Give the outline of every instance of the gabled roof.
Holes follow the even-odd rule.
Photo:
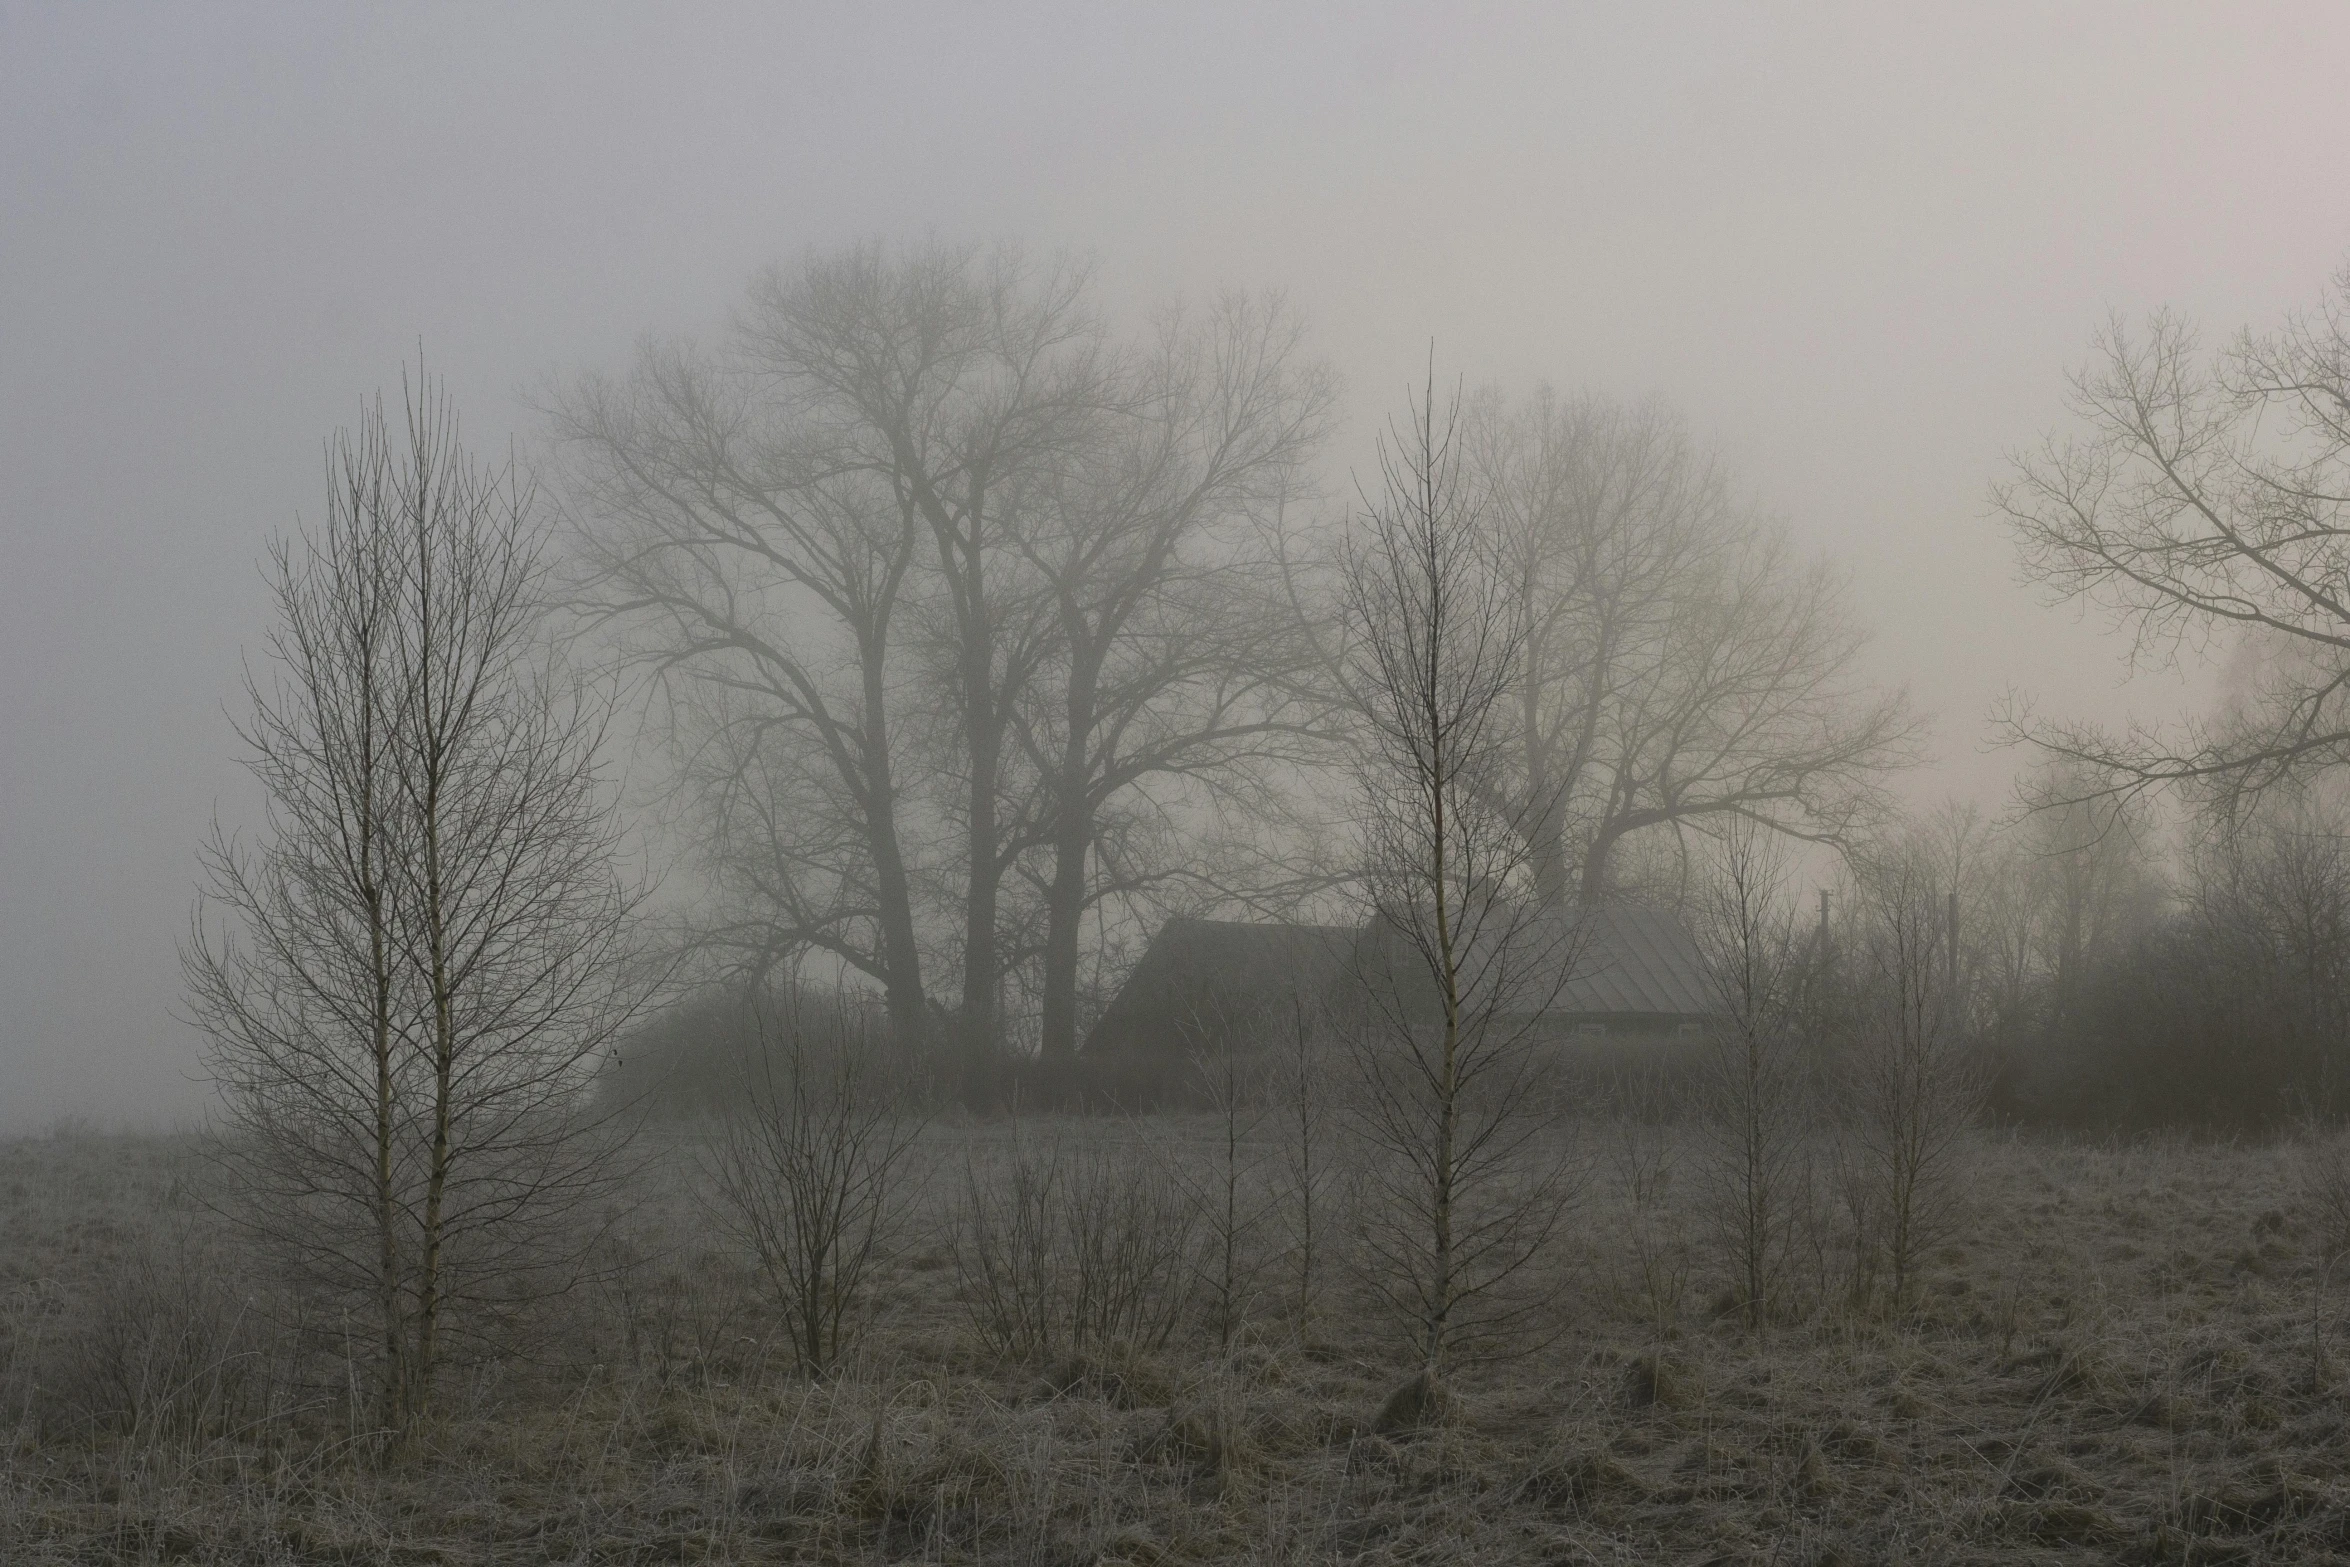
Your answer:
[[[1319,1002],[1346,967],[1359,933],[1352,927],[1254,923],[1178,918],[1165,922],[1087,1038],[1086,1049],[1198,1049],[1205,1038],[1272,1023],[1295,1001]]]
[[[1471,1003],[1505,1016],[1587,1020],[1701,1018],[1719,1010],[1703,956],[1677,918],[1667,911],[1628,904],[1605,904],[1585,911],[1541,910],[1496,905],[1484,910],[1462,939],[1460,975]],[[1439,1005],[1424,962],[1412,953],[1410,938],[1390,926],[1364,935],[1355,967],[1365,985],[1416,1017],[1433,1018]]]
[[[1279,1022],[1296,1002],[1345,1004],[1349,988],[1369,1001],[1366,985],[1381,989],[1400,982],[1410,995],[1420,988],[1394,935],[1375,936],[1369,928],[1172,919],[1162,927],[1088,1037],[1086,1049],[1191,1052]],[[1517,925],[1513,952],[1491,957],[1490,980],[1528,998],[1524,1010],[1555,1018],[1700,1018],[1720,1010],[1702,953],[1670,912],[1631,905],[1605,905],[1578,915],[1541,918]],[[1427,997],[1403,1003],[1416,1014]]]
[[[1584,915],[1574,966],[1549,1011],[1572,1014],[1650,1014],[1700,1016],[1719,1011],[1720,1004],[1699,947],[1679,921],[1667,911],[1625,904],[1600,906]]]

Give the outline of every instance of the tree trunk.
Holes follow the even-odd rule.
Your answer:
[[[1086,904],[1086,874],[1090,844],[1090,824],[1084,813],[1068,806],[1055,834],[1053,879],[1047,897],[1048,924],[1043,977],[1041,1052],[1047,1059],[1072,1059],[1076,1049],[1076,1000],[1080,931]]]
[[[864,814],[874,871],[885,994],[895,1047],[908,1064],[918,1058],[927,1039],[928,1018],[912,909],[912,897],[895,818],[896,794],[889,747],[883,661],[876,653],[868,655],[864,664]]]
[[[1562,906],[1567,896],[1567,856],[1564,840],[1563,805],[1551,781],[1546,747],[1540,742],[1541,689],[1537,681],[1524,681],[1519,697],[1522,753],[1526,770],[1525,800],[1529,808],[1528,850],[1536,901],[1545,908]]]
[[[1076,1049],[1076,994],[1081,926],[1087,903],[1087,868],[1094,827],[1090,772],[1090,738],[1096,721],[1095,700],[1101,655],[1078,621],[1064,614],[1071,644],[1071,665],[1065,717],[1066,729],[1056,800],[1053,878],[1048,892],[1040,1050],[1047,1059],[1072,1059]]]
[[[965,1056],[966,1096],[983,1105],[993,1100],[997,1049],[996,1028],[1000,984],[997,933],[997,910],[1000,881],[1000,833],[996,815],[1002,734],[991,691],[992,660],[983,630],[966,656],[964,678],[970,775],[968,798],[968,861],[961,1026]]]
[[[872,835],[882,939],[886,1002],[896,1049],[908,1062],[918,1058],[928,1039],[928,1011],[912,914],[910,885],[892,821],[882,825]]]
[[[381,1391],[383,1424],[396,1429],[405,1420],[398,1231],[399,1207],[395,1188],[391,1010],[392,976],[383,892],[374,880],[372,839],[376,829],[372,809],[362,827],[362,878],[366,882],[373,991],[370,1043],[374,1070],[374,1195],[378,1246],[378,1299],[384,1359]]]
[[[440,787],[444,756],[430,733],[434,720],[428,693],[424,713],[428,753],[420,815],[424,850],[424,905],[422,909],[432,1013],[433,1093],[431,1146],[421,1244],[416,1333],[409,1412],[419,1416],[427,1410],[437,1354],[442,1289],[443,1221],[452,1145],[455,1027],[442,856]],[[422,679],[428,686],[435,673],[428,662]],[[430,649],[429,629],[420,641]]]
[[[398,1228],[399,1215],[394,1166],[395,1116],[393,1073],[393,961],[383,866],[381,862],[383,759],[377,727],[381,699],[377,691],[375,626],[371,622],[361,632],[356,713],[357,889],[366,912],[370,987],[370,1063],[373,1069],[373,1201],[377,1246],[377,1290],[382,1352],[379,1418],[386,1427],[397,1429],[405,1420]]]
[[[1529,834],[1529,855],[1537,903],[1547,908],[1558,908],[1566,902],[1568,886],[1567,853],[1560,824],[1553,821],[1540,824]]]
[[[1582,907],[1591,907],[1604,900],[1609,890],[1612,851],[1621,834],[1603,825],[1596,832],[1583,857],[1578,888],[1578,899]]]
[[[1430,1314],[1425,1352],[1425,1368],[1432,1378],[1438,1371],[1449,1331],[1454,1289],[1454,1221],[1455,1147],[1458,1133],[1459,1047],[1462,1006],[1459,980],[1460,956],[1455,949],[1445,878],[1447,874],[1445,846],[1447,807],[1441,782],[1436,786],[1433,814],[1433,882],[1443,1010],[1443,1038],[1437,1092],[1438,1123],[1432,1157],[1433,1188],[1432,1193],[1433,1245]],[[1439,751],[1439,777],[1452,758]]]

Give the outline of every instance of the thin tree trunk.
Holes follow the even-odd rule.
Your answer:
[[[1093,690],[1100,659],[1094,649],[1081,645],[1074,647],[1066,714],[1067,729],[1056,797],[1053,876],[1047,895],[1047,931],[1042,995],[1041,1052],[1047,1059],[1071,1059],[1076,1050],[1076,996],[1081,926],[1086,907],[1087,871],[1094,824],[1089,783],[1089,739],[1094,725]]]
[[[1449,748],[1450,725],[1439,701],[1443,671],[1439,663],[1446,633],[1443,594],[1432,592],[1428,607],[1424,704],[1429,750],[1433,895],[1442,992],[1444,1030],[1437,1097],[1439,1116],[1434,1153],[1432,1306],[1425,1362],[1431,1377],[1437,1372],[1449,1325],[1454,1286],[1453,1209],[1458,1110],[1461,1003],[1459,977],[1461,956],[1456,950],[1448,890],[1451,789],[1458,761]],[[1436,503],[1430,479],[1423,475],[1422,506],[1431,521],[1429,550],[1434,556]],[[1441,580],[1432,558],[1429,571],[1431,585]],[[1423,414],[1433,420],[1433,396]]]
[[[1554,909],[1564,903],[1567,892],[1567,857],[1563,837],[1563,825],[1554,809],[1537,808],[1528,833],[1528,853],[1537,903]],[[1526,798],[1530,803],[1555,800],[1549,777],[1547,750],[1539,740],[1542,690],[1539,681],[1524,680],[1520,694],[1521,745],[1526,767]]]
[[[1047,1059],[1066,1060],[1075,1057],[1077,1038],[1076,995],[1080,956],[1080,934],[1085,908],[1090,823],[1080,816],[1074,821],[1064,821],[1055,834],[1053,878],[1047,896],[1048,925],[1044,961],[1040,1051]]]
[[[896,790],[884,717],[886,697],[882,659],[870,656],[865,660],[864,809],[869,851],[873,861],[886,1000],[897,1050],[909,1062],[918,1056],[927,1039],[928,1018],[912,909],[912,895],[896,821]]]
[[[371,666],[361,680],[366,729],[361,766],[363,801],[360,829],[360,877],[368,913],[372,991],[370,1048],[373,1068],[374,1205],[378,1244],[378,1289],[383,1355],[380,1417],[387,1426],[397,1429],[405,1420],[398,1236],[398,1206],[395,1188],[392,1008],[392,976],[384,893],[378,879],[374,842],[380,829],[374,797],[376,759],[373,732],[373,683]]]
[[[433,756],[422,816],[426,884],[424,917],[432,1012],[434,1085],[431,1146],[422,1236],[412,1413],[424,1413],[437,1360],[443,1254],[443,1221],[451,1151],[454,1062],[454,1018],[448,966],[448,943],[440,835],[439,756]]]
[[[997,919],[1000,879],[1000,831],[996,816],[1002,736],[991,688],[992,656],[984,625],[972,634],[965,658],[964,678],[970,775],[968,798],[968,872],[965,915],[962,1023],[968,1090],[982,1100],[992,1097],[999,991]]]
[[[1316,1062],[1311,1049],[1312,1035],[1303,997],[1292,996],[1293,1088],[1296,1142],[1294,1176],[1299,1202],[1297,1261],[1297,1322],[1301,1332],[1311,1327],[1314,1312],[1313,1276],[1316,1258],[1315,1183],[1317,1176],[1315,1153],[1318,1132]]]
[[[421,909],[431,1016],[434,1082],[431,1143],[420,1248],[417,1317],[409,1414],[419,1417],[428,1411],[436,1366],[442,1298],[443,1226],[452,1142],[455,1024],[451,983],[443,811],[449,761],[449,730],[456,717],[436,684],[457,649],[444,643],[461,628],[445,627],[436,613],[438,592],[428,528],[432,500],[429,465],[420,457],[414,525],[417,531],[416,625],[410,696],[416,705],[420,774],[415,780],[424,883]]]

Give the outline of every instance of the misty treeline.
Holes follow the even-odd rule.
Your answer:
[[[1008,1057],[1066,1063],[1139,942],[1168,913],[1295,915],[1359,903],[1363,757],[1377,740],[1347,668],[1347,552],[1362,499],[1332,475],[1336,389],[1294,310],[1277,296],[1230,294],[1120,327],[1084,269],[995,249],[859,247],[769,269],[713,342],[648,344],[627,371],[580,379],[552,399],[563,467],[587,552],[589,607],[653,687],[680,778],[680,829],[710,892],[690,935],[705,972],[752,980],[784,964],[833,973],[884,995],[900,1052],[936,1055],[975,1103]],[[1840,578],[1740,500],[1734,483],[1667,407],[1545,392],[1469,394],[1453,430],[1465,526],[1514,628],[1511,678],[1491,693],[1496,762],[1485,779],[1525,840],[1520,896],[1543,907],[1687,886],[1693,845],[1732,820],[1839,842],[1886,820],[1886,775],[1918,757],[1919,725],[1898,694],[1872,689]]]
[[[2350,395],[2350,262],[2315,308],[2207,351],[2194,324],[2169,311],[2140,324],[2112,317],[2069,382],[2070,428],[2015,458],[1992,496],[2028,575],[2054,601],[2097,606],[2127,635],[2132,666],[2171,667],[2218,650],[2228,655],[2226,690],[2214,713],[2180,725],[2111,728],[2043,715],[2017,697],[1995,715],[1995,731],[2043,758],[2025,798],[2045,818],[2029,830],[2072,871],[2065,876],[2035,1019],[2043,1045],[2025,1065],[2044,1079],[2038,1101],[2074,1119],[2139,1124],[2183,1122],[2260,1128],[2296,1117],[2337,1118],[2343,1109],[2343,763],[2350,755],[2343,691],[2350,672]],[[2171,828],[2168,854],[2146,856],[2144,827],[2159,809]],[[2144,893],[2148,864],[2163,867],[2159,908]]]
[[[770,268],[711,342],[647,344],[627,371],[581,378],[551,400],[591,613],[650,686],[677,771],[675,834],[706,888],[686,935],[703,977],[739,982],[782,971],[827,974],[885,997],[898,1057],[976,1104],[1002,1098],[1007,1066],[1064,1064],[1020,1091],[1065,1092],[1084,1031],[1151,930],[1170,913],[1359,918],[1376,725],[1348,673],[1347,560],[1370,498],[1334,475],[1336,389],[1295,312],[1277,297],[1232,295],[1121,329],[1083,269],[975,247],[861,247]],[[1964,1008],[2007,1115],[2088,1125],[2268,1124],[2333,1105],[2322,908],[2304,884],[2290,919],[2258,886],[2329,855],[2313,772],[2334,738],[2324,519],[2341,336],[2321,318],[2199,364],[2183,323],[2110,327],[2074,389],[2084,433],[2021,461],[1997,495],[2031,570],[2057,594],[2103,596],[2141,629],[2143,652],[2231,619],[2252,627],[2235,715],[2176,736],[2103,736],[2010,710],[2006,730],[2031,745],[2014,808],[1975,819],[1895,810],[1887,782],[1925,754],[1916,715],[1866,679],[1864,636],[1829,562],[1802,557],[1665,406],[1471,389],[1453,411],[1458,514],[1513,636],[1510,676],[1487,693],[1493,755],[1480,785],[1522,847],[1510,895],[1540,908],[1632,895],[1696,914],[1733,827],[1821,844],[1837,922],[1857,919],[1856,868],[1935,838],[1935,896],[1957,896]],[[2290,561],[2230,525],[2272,529]]]
[[[1434,1418],[1445,1367],[1544,1338],[1566,1217],[1593,1182],[1592,1112],[1660,1112],[1695,1128],[1697,1203],[1730,1304],[1753,1331],[1827,1304],[1912,1310],[1927,1261],[1959,1226],[1970,1131],[1983,1109],[2092,1125],[2268,1125],[2340,1110],[2349,885],[2331,756],[2325,551],[2340,461],[2341,330],[2234,348],[2218,381],[2186,382],[2180,340],[2158,336],[2159,396],[2119,328],[2079,387],[2095,436],[2022,463],[1999,499],[2037,573],[2064,593],[2111,593],[2157,644],[2216,616],[2258,626],[2249,697],[2191,747],[2009,720],[2042,754],[2012,815],[1898,810],[1891,779],[1923,754],[1917,715],[1866,679],[1863,638],[1830,565],[1802,558],[1663,407],[1419,385],[1351,497],[1321,478],[1337,393],[1286,303],[1241,293],[1118,328],[1083,269],[980,248],[863,246],[768,270],[715,345],[659,344],[552,397],[566,519],[461,445],[447,397],[421,376],[328,447],[328,512],[270,555],[277,616],[242,736],[269,809],[255,838],[216,837],[185,966],[227,1112],[216,1141],[234,1215],[298,1280],[304,1320],[338,1322],[358,1415],[389,1431],[422,1421],[458,1347],[504,1355],[580,1280],[611,1275],[612,1238],[649,1148],[633,1119],[663,1095],[724,1111],[694,1160],[702,1217],[753,1263],[802,1370],[828,1375],[876,1308],[877,1280],[917,1230],[942,1237],[968,1330],[1008,1357],[1234,1333],[1270,1300],[1302,1324],[1328,1299],[1379,1310],[1418,1369],[1394,1418]],[[1222,1131],[1201,1152],[1136,1128],[1116,1153],[1039,1135],[943,1168],[925,1131],[944,1106],[988,1112],[1077,1079],[1079,1038],[1135,937],[1170,912],[1344,913],[1383,953],[1353,1009],[1306,1006],[1191,1074]],[[1706,948],[1714,1024],[1601,1095],[1560,1075],[1541,1019],[1578,964],[1579,913],[1614,897],[1671,906]],[[663,925],[625,875],[611,725],[630,680],[676,768],[661,802],[705,893]],[[1628,1138],[1629,1191],[1661,1180]]]
[[[2266,792],[2255,807],[2157,810],[2141,797],[2096,796],[2046,808],[2005,831],[1989,831],[1961,813],[1947,813],[1941,826],[1964,906],[1959,944],[1975,1025],[1999,1075],[1994,1108],[2020,1121],[2097,1130],[2198,1129],[2231,1133],[2279,1131],[2342,1117],[2350,1052],[2344,1009],[2350,977],[2350,824],[2337,789],[2299,782]]]
[[[1866,959],[1890,876],[1932,921],[1951,1022],[1987,1078],[1987,1110],[2005,1122],[2107,1132],[2176,1129],[2255,1134],[2339,1121],[2350,1101],[2350,806],[2336,786],[2305,779],[2267,790],[2255,802],[2188,799],[2163,806],[2058,761],[2026,778],[2027,809],[1994,818],[1971,806],[1945,805],[1843,855],[1802,915],[1786,902],[1775,929],[1803,983],[1796,1028],[1831,1053],[1871,982]],[[1733,834],[1688,907],[1705,945],[1718,954],[1719,886],[1745,852]],[[1747,983],[1740,964],[1715,958],[1733,992]]]
[[[1890,862],[1943,900],[1953,1015],[1992,1075],[1991,1108],[2015,1120],[2106,1130],[2193,1129],[2248,1133],[2337,1124],[2350,1104],[2350,805],[2340,765],[2350,754],[2342,697],[2350,667],[2350,604],[2342,596],[2350,542],[2350,264],[2316,309],[2207,351],[2192,323],[2166,311],[2141,324],[2109,319],[2069,382],[2070,428],[2013,458],[1991,497],[2028,577],[2054,602],[2096,606],[2126,635],[2133,667],[2167,668],[2220,648],[2228,655],[2224,691],[2213,712],[2167,728],[2135,722],[2119,730],[2043,714],[2019,694],[1994,713],[1993,735],[2023,753],[2012,807],[1994,817],[1953,805],[1844,843],[1812,942],[1830,967],[1865,943],[1872,893]]]

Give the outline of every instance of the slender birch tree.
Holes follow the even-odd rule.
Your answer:
[[[1563,1164],[1537,1089],[1529,1033],[1572,970],[1573,929],[1534,902],[1526,847],[1539,830],[1539,807],[1496,788],[1507,761],[1507,701],[1525,646],[1525,617],[1480,514],[1481,498],[1461,463],[1456,414],[1439,414],[1432,381],[1381,449],[1381,491],[1369,500],[1343,569],[1348,685],[1361,721],[1364,881],[1371,919],[1358,971],[1367,1012],[1354,1034],[1363,1087],[1359,1129],[1373,1152],[1360,1237],[1370,1285],[1409,1332],[1428,1378],[1464,1353],[1492,1351],[1533,1302],[1512,1292],[1557,1226],[1566,1197]]]
[[[1808,1158],[1816,1111],[1796,1035],[1796,987],[1801,979],[1802,939],[1784,890],[1785,866],[1756,825],[1742,822],[1728,832],[1702,907],[1698,930],[1717,1007],[1696,1081],[1699,1141],[1695,1166],[1704,1212],[1747,1330],[1766,1330],[1789,1268],[1812,1174]]]
[[[489,1336],[511,1309],[566,1281],[585,1244],[576,1225],[618,1176],[613,1141],[586,1107],[587,1079],[653,987],[631,943],[637,894],[615,874],[618,836],[599,762],[607,704],[548,658],[539,634],[547,532],[516,469],[483,465],[464,448],[447,394],[424,379],[406,385],[401,426],[375,406],[331,447],[327,522],[273,547],[270,560],[279,620],[270,640],[272,674],[249,679],[253,716],[240,729],[269,811],[255,842],[217,833],[205,853],[206,889],[184,957],[193,1014],[208,1033],[238,1211],[314,1285],[370,1299],[379,1324],[375,1385],[381,1422],[401,1428],[427,1412],[452,1339]]]

